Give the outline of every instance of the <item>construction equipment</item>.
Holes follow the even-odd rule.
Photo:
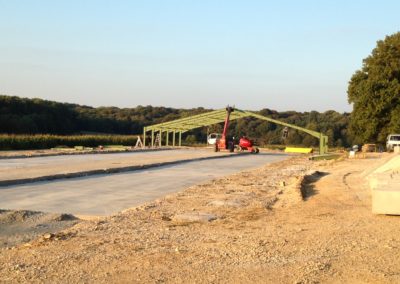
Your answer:
[[[223,150],[227,150],[230,152],[234,152],[235,148],[236,148],[240,151],[244,151],[246,150],[251,152],[252,153],[259,153],[259,149],[256,147],[254,147],[254,142],[246,137],[241,137],[238,145],[235,145],[235,140],[234,138],[227,135],[228,131],[229,124],[230,118],[231,113],[234,112],[234,108],[227,105],[226,110],[227,114],[226,117],[223,132],[221,136],[222,137],[217,138],[217,139],[214,145],[214,151],[217,152]]]
[[[248,138],[246,137],[241,137],[239,141],[239,145],[237,145],[237,146],[240,151],[244,151],[246,150],[256,154],[259,153],[259,148],[255,147],[254,146],[254,142]]]
[[[199,114],[192,116],[184,117],[176,120],[165,122],[144,127],[143,132],[143,144],[153,146],[155,137],[159,133],[166,134],[166,138],[170,137],[172,134],[172,145],[181,146],[181,140],[182,134],[194,129],[216,124],[223,123],[226,119],[226,109],[220,109],[204,113]],[[230,121],[247,117],[251,117],[293,129],[304,132],[319,139],[319,151],[320,155],[328,153],[328,137],[322,133],[318,132],[281,121],[248,111],[246,111],[235,108],[235,111],[230,116]],[[151,131],[150,141],[146,140],[146,134]],[[164,145],[168,146],[169,140],[166,139]],[[177,139],[177,143],[175,143],[175,136]],[[162,142],[160,138],[160,143],[162,146]],[[160,136],[161,139],[164,136]]]

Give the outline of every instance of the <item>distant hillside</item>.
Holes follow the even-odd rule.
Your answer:
[[[96,108],[74,104],[62,103],[39,99],[31,99],[0,95],[0,133],[15,134],[58,134],[63,135],[85,133],[136,134],[142,133],[143,126],[175,119],[181,117],[209,111],[203,108],[185,109],[145,106],[138,106],[134,108],[100,107]],[[351,138],[347,130],[349,119],[349,113],[341,114],[335,111],[329,111],[322,113],[314,111],[301,113],[293,111],[279,112],[267,109],[262,109],[257,113],[276,119],[325,133],[330,137],[330,146],[350,146]],[[306,134],[291,130],[287,139],[282,140],[282,127],[252,118],[247,118],[232,122],[231,133],[236,136],[243,135],[256,138],[260,144],[279,144],[316,145],[318,140]],[[186,139],[191,140],[200,139],[204,141],[207,132],[221,132],[221,124],[205,129],[200,129],[187,134]]]
[[[39,99],[20,98],[15,96],[8,96],[0,95],[0,133],[29,134],[43,133],[52,134],[72,134],[84,132],[94,132],[118,134],[134,134],[141,133],[143,126],[168,120],[175,119],[185,114],[192,113],[200,113],[206,111],[202,108],[186,110],[160,107],[144,106],[140,106],[132,108],[100,107],[96,108],[74,104],[62,103]]]

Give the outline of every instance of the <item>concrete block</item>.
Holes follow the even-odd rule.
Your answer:
[[[400,215],[400,156],[396,156],[395,156],[383,165],[374,171],[369,177],[369,183],[372,193],[372,212],[376,214],[381,214]]]
[[[381,214],[400,215],[400,156],[396,156],[375,171],[369,178],[369,183],[372,193],[372,212],[376,214]]]
[[[400,190],[395,188],[388,188],[386,189],[377,189],[372,191],[372,212],[375,214],[381,214],[400,215]]]

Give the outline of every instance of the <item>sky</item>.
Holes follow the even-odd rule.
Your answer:
[[[96,1],[86,0],[44,1],[0,0],[0,94],[44,99],[95,106],[134,107],[138,105],[148,105],[181,108],[203,107],[217,109],[230,104],[242,109],[257,110],[268,108],[277,110],[318,111],[335,110],[343,113],[352,109],[347,100],[347,87],[353,73],[362,67],[362,60],[370,54],[377,41],[400,30],[400,1],[343,1],[288,1],[188,0]]]

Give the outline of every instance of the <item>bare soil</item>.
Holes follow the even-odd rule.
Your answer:
[[[250,172],[243,172],[200,185],[191,187],[184,191],[110,217],[83,221],[54,235],[46,235],[24,244],[11,248],[3,248],[0,252],[0,273],[2,282],[17,283],[25,282],[32,283],[110,283],[114,282],[131,283],[303,283],[400,283],[400,218],[396,216],[379,216],[371,214],[371,201],[366,178],[371,171],[383,163],[388,157],[373,156],[367,159],[315,162],[299,157],[269,165]]]
[[[47,233],[54,233],[73,226],[79,222],[79,219],[72,215],[68,214],[54,214],[35,211],[17,210],[19,211],[9,210],[0,210],[0,248],[10,248],[16,246],[16,245],[25,243],[37,238],[37,237]]]

